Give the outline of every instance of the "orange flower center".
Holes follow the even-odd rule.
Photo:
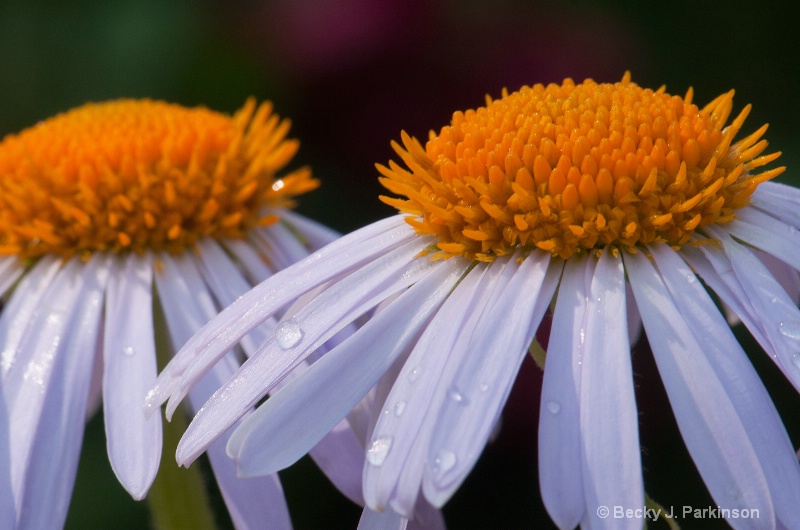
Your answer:
[[[294,156],[299,142],[285,139],[290,123],[271,114],[271,105],[250,100],[232,117],[201,108],[188,108],[151,100],[123,100],[99,104],[89,104],[51,118],[0,142],[0,255],[17,255],[26,259],[50,253],[66,257],[91,251],[138,252],[149,250],[177,253],[193,247],[200,237],[241,238],[249,228],[274,222],[278,218],[265,212],[265,206],[289,206],[291,197],[314,189],[318,184],[306,167],[276,179],[276,172]]]
[[[406,199],[382,197],[383,201],[411,215],[407,220],[420,234],[437,236],[439,254],[446,258],[455,254],[487,262],[514,251],[517,247],[542,249],[565,259],[577,253],[610,245],[634,251],[636,245],[661,242],[677,247],[687,243],[702,226],[734,220],[734,211],[746,205],[757,185],[783,172],[783,167],[753,175],[752,171],[775,160],[781,153],[759,156],[768,143],[760,139],[767,126],[732,144],[750,109],[749,104],[728,127],[724,127],[732,108],[733,91],[723,94],[702,109],[692,104],[692,89],[682,98],[636,86],[627,72],[619,84],[598,84],[590,79],[577,85],[569,78],[559,85],[525,87],[496,101],[487,97],[486,107],[454,114],[450,125],[431,135],[425,147],[403,132],[403,146],[392,144],[408,169],[390,161],[389,167],[378,165],[383,186]]]

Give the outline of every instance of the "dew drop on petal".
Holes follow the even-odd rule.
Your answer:
[[[395,416],[399,416],[398,417],[402,415],[404,411],[406,406],[406,402],[402,400],[401,401],[397,401],[394,406],[394,412]]]
[[[134,354],[134,348],[131,346],[127,346],[123,348],[123,354],[127,356],[133,356]]]
[[[391,448],[393,441],[393,437],[389,436],[382,436],[374,439],[366,453],[366,460],[372,465],[378,467],[383,464]]]
[[[415,367],[409,371],[407,375],[408,378],[411,383],[415,382],[419,377],[421,373],[421,368],[419,367]]]
[[[487,392],[489,388],[489,386],[488,384],[484,382],[485,383],[481,383],[479,387],[482,393],[483,392]]]
[[[794,321],[790,321],[786,322],[781,322],[779,325],[779,330],[781,334],[789,338],[794,339],[800,339],[800,322]]]
[[[696,280],[697,279],[695,275],[693,274],[689,274],[688,273],[687,278],[688,283],[694,283]]]
[[[468,405],[469,403],[468,399],[464,396],[457,387],[451,386],[447,392],[448,396],[452,401],[464,406]]]
[[[792,358],[792,362],[793,364],[796,368],[800,368],[800,354],[794,354]]]
[[[433,474],[440,474],[445,473],[452,469],[457,464],[457,458],[454,452],[446,449],[445,449],[438,452],[434,461]]]
[[[303,331],[294,319],[290,319],[280,323],[275,330],[275,339],[279,347],[285,350],[290,349],[300,342],[303,337],[304,333]]]
[[[554,401],[548,401],[546,404],[547,409],[553,414],[557,414],[560,412],[561,406],[558,402]]]

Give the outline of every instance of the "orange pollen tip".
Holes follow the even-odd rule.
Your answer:
[[[383,201],[411,215],[408,220],[418,233],[437,236],[440,257],[459,255],[484,262],[522,249],[541,249],[563,258],[609,246],[634,252],[643,244],[662,241],[676,248],[689,243],[697,229],[716,223],[725,223],[735,218],[734,211],[747,205],[756,185],[781,173],[782,167],[754,175],[750,171],[776,159],[778,154],[764,155],[766,125],[737,142],[733,142],[751,108],[747,105],[730,125],[725,125],[732,109],[733,91],[723,94],[701,109],[691,102],[692,90],[683,98],[637,86],[627,73],[619,83],[599,84],[589,79],[577,85],[569,78],[561,84],[527,86],[496,100],[487,97],[487,106],[454,114],[450,125],[431,133],[426,145],[402,132],[402,145],[392,144],[408,170],[395,163],[379,167],[383,186],[405,199],[382,197]]]
[[[32,258],[50,254],[66,257],[97,251],[125,252],[166,251],[177,254],[193,247],[201,237],[242,238],[249,229],[277,220],[264,208],[292,206],[291,198],[317,187],[318,183],[305,168],[277,178],[276,174],[296,153],[298,141],[286,138],[290,123],[273,114],[270,102],[258,105],[252,97],[232,117],[200,107],[190,108],[153,100],[120,100],[97,104],[90,103],[44,121],[17,134],[6,136],[0,143],[0,254]]]

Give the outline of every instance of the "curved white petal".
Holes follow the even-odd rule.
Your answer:
[[[46,381],[39,404],[34,403],[22,392],[13,406],[11,427],[15,428],[16,412],[23,413],[26,403],[41,407],[41,414],[34,436],[30,440],[30,453],[24,475],[21,502],[18,512],[18,528],[60,528],[66,517],[82,445],[87,396],[95,358],[100,348],[100,325],[105,285],[108,276],[109,262],[103,255],[94,255],[87,264],[80,263],[75,267],[74,286],[78,291],[64,321],[67,325],[50,362],[51,373]],[[69,275],[66,270],[61,273],[65,280]],[[55,314],[56,308],[51,308],[50,316]]]
[[[452,259],[438,264],[435,269],[367,323],[357,332],[312,365],[304,376],[296,379],[276,393],[249,418],[245,421],[234,436],[244,436],[237,457],[240,471],[246,475],[269,473],[291,465],[302,456],[351,410],[391,365],[401,351],[416,340],[422,328],[440,306],[455,283],[464,271],[465,265],[462,260]]]
[[[15,529],[16,519],[16,515],[15,496],[13,492],[10,473],[11,463],[10,430],[8,413],[5,398],[2,393],[3,380],[0,377],[0,471],[0,505],[0,528],[7,528],[11,530]]]
[[[586,304],[585,326],[585,341],[583,349],[580,390],[580,433],[583,449],[583,485],[585,494],[586,514],[591,528],[641,528],[641,521],[634,518],[619,520],[598,517],[598,507],[622,506],[628,509],[644,506],[644,494],[638,433],[638,418],[634,393],[627,325],[625,279],[622,259],[607,250],[601,255],[595,268]]]
[[[263,227],[253,229],[248,232],[248,238],[251,244],[255,245],[274,269],[279,271],[309,256],[309,250],[285,224],[279,222]]]
[[[20,347],[20,343],[36,312],[42,305],[42,296],[53,281],[61,267],[61,261],[53,257],[44,257],[26,274],[25,274],[8,302],[0,313],[0,377],[5,378],[16,362]]]
[[[75,331],[71,326],[72,317],[86,282],[94,280],[86,272],[86,266],[77,260],[69,260],[49,283],[42,297],[42,302],[23,329],[18,348],[19,358],[12,364],[4,382],[3,389],[9,413],[12,483],[19,507],[24,486],[24,477],[30,458],[35,436],[44,410],[45,399],[54,367],[62,352],[65,344],[72,340]],[[85,415],[85,407],[80,413]]]
[[[730,332],[720,334],[707,344],[700,342],[720,372],[725,370],[727,377],[721,377],[757,454],[769,486],[777,517],[789,527],[800,527],[800,508],[796,502],[800,497],[800,466],[781,419],[755,371]],[[791,321],[800,324],[800,313],[787,294],[758,259],[747,249],[729,238],[719,229],[715,232],[746,297],[760,319],[759,324],[776,348],[771,355],[779,365],[787,364],[783,372],[797,376],[800,371],[797,365],[800,336],[782,333]],[[696,311],[713,312],[714,306],[709,298],[691,297],[700,306]],[[706,254],[711,255],[720,251],[707,248]]]
[[[737,219],[727,224],[725,228],[727,232],[747,243],[780,259],[794,268],[800,270],[800,233],[793,227],[773,217],[754,208],[743,208],[737,211]]]
[[[538,444],[539,480],[542,499],[549,515],[560,529],[571,529],[577,526],[586,510],[584,497],[579,406],[583,352],[585,348],[585,316],[590,284],[587,277],[588,257],[574,257],[565,263],[556,301],[544,369],[539,416]]]
[[[735,383],[746,396],[753,393],[735,379],[737,373],[745,373],[740,359],[732,355],[728,360],[715,354],[706,355],[706,349],[730,331],[717,310],[687,313],[697,299],[708,299],[708,295],[693,289],[693,285],[700,287],[693,273],[667,245],[652,245],[651,251],[658,261],[658,271],[643,253],[625,255],[625,263],[657,365],[684,441],[711,495],[719,506],[732,509],[759,509],[761,516],[758,521],[739,519],[728,523],[745,528],[757,523],[760,528],[774,520],[774,510],[762,468],[733,399],[739,400],[738,394],[731,389]],[[700,337],[693,333],[690,325],[704,330]]]
[[[141,406],[141,400],[153,383],[157,372],[152,307],[152,259],[148,256],[131,255],[121,263],[117,262],[109,281],[106,299],[103,353],[103,389],[104,419],[109,460],[116,476],[129,493],[137,500],[144,498],[155,477],[161,457],[162,427],[160,416],[146,418]]]
[[[145,406],[148,413],[153,413],[159,404],[172,394],[183,371],[189,366],[198,367],[197,357],[217,358],[230,349],[245,335],[284,306],[307,291],[392,249],[417,236],[399,215],[373,224],[340,239],[304,259],[289,270],[280,271],[248,292],[210,321],[184,345],[158,377],[156,384],[148,396]]]
[[[487,264],[477,264],[461,280],[428,325],[406,360],[383,405],[384,412],[378,411],[378,418],[368,446],[379,448],[390,439],[390,450],[376,458],[371,458],[364,470],[364,489],[367,506],[376,510],[384,510],[391,501],[394,511],[411,517],[419,493],[429,443],[440,407],[453,372],[453,366],[463,358],[467,340],[459,341],[471,327],[470,320],[476,321],[484,302],[497,280],[499,268],[487,275]]]
[[[318,298],[303,307],[274,333],[251,358],[246,361],[232,379],[216,392],[190,425],[178,447],[179,460],[183,465],[195,459],[217,435],[229,427],[244,411],[248,410],[305,357],[319,348],[349,323],[384,299],[412,284],[437,265],[431,261],[414,259],[425,242],[414,241],[393,251],[336,283],[320,294]],[[168,404],[167,414],[171,413],[182,394],[178,393]],[[191,386],[191,379],[182,384],[182,393]],[[184,377],[192,376],[194,371],[190,369]]]
[[[369,508],[364,508],[358,525],[357,530],[406,530],[409,520],[391,510],[386,510],[382,512],[378,512],[374,511]]]
[[[475,326],[464,361],[459,363],[451,385],[447,390],[450,398],[444,401],[428,452],[428,464],[423,482],[423,490],[427,499],[435,506],[442,506],[464,480],[482,452],[503,406],[543,315],[551,300],[556,287],[558,275],[555,270],[549,270],[550,254],[534,250],[518,266],[514,256],[505,267],[513,274],[505,287],[496,289]],[[500,264],[496,261],[492,267]]]
[[[226,432],[219,441],[208,448],[208,454],[218,486],[234,523],[237,528],[254,529],[263,527],[264,521],[270,521],[274,516],[276,528],[291,528],[288,513],[277,477],[263,477],[250,481],[238,479],[234,462],[225,455]],[[176,258],[161,254],[162,270],[156,273],[156,283],[172,344],[182,344],[216,313],[216,308],[195,262],[187,255]],[[235,372],[237,365],[234,355],[230,353],[213,366],[211,370],[195,384],[189,395],[193,409],[197,410],[215,390]]]
[[[13,256],[14,257],[0,257],[0,296],[2,296],[14,283],[20,276],[24,270],[24,268],[17,257]]]

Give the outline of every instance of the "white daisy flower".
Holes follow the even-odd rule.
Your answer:
[[[726,127],[732,107],[732,90],[701,109],[693,104],[691,89],[684,98],[637,87],[627,73],[619,84],[573,83],[523,88],[476,110],[459,113],[424,145],[406,135],[395,149],[405,165],[379,166],[384,186],[407,199],[382,198],[405,213],[349,234],[262,283],[225,310],[192,338],[161,374],[147,404],[152,407],[169,397],[169,412],[219,359],[253,328],[295,298],[313,293],[209,401],[195,418],[178,446],[177,461],[187,466],[323,342],[355,319],[370,317],[363,326],[269,398],[232,433],[226,447],[245,477],[283,470],[305,454],[375,386],[383,413],[372,428],[363,471],[364,498],[373,511],[409,517],[420,496],[441,507],[462,483],[486,445],[545,311],[554,309],[542,389],[538,445],[541,493],[549,514],[560,528],[642,528],[643,519],[604,518],[603,508],[641,509],[645,504],[629,339],[641,320],[684,441],[716,504],[732,513],[759,513],[758,518],[730,518],[733,527],[800,527],[800,468],[783,425],[759,378],[703,283],[737,314],[794,386],[800,390],[800,313],[791,297],[764,265],[763,255],[800,270],[800,190],[767,182],[785,168],[757,172],[780,154],[764,155],[766,126],[734,143],[750,106]]]
[[[64,525],[77,467],[87,410],[94,411],[102,400],[110,463],[120,482],[136,500],[146,497],[158,470],[162,444],[162,427],[160,418],[146,418],[141,403],[157,376],[156,351],[175,350],[216,313],[254,285],[337,237],[332,231],[287,210],[292,197],[318,187],[306,167],[277,178],[276,174],[295,154],[299,142],[285,138],[290,124],[272,114],[271,106],[250,101],[232,117],[200,108],[189,109],[161,102],[124,100],[100,104],[89,104],[40,123],[0,142],[0,359],[0,528],[56,528]],[[277,474],[249,481],[238,480],[232,462],[224,455],[224,441],[209,448],[210,461],[233,522],[239,528],[261,528],[267,519],[276,528],[290,528],[289,516]],[[237,369],[239,362],[232,353],[210,371],[190,394],[195,411]],[[275,325],[268,322],[242,343],[245,352],[250,354]],[[326,465],[335,480],[355,480]],[[160,345],[156,326],[166,329],[165,345]],[[324,459],[327,446],[317,449]]]

